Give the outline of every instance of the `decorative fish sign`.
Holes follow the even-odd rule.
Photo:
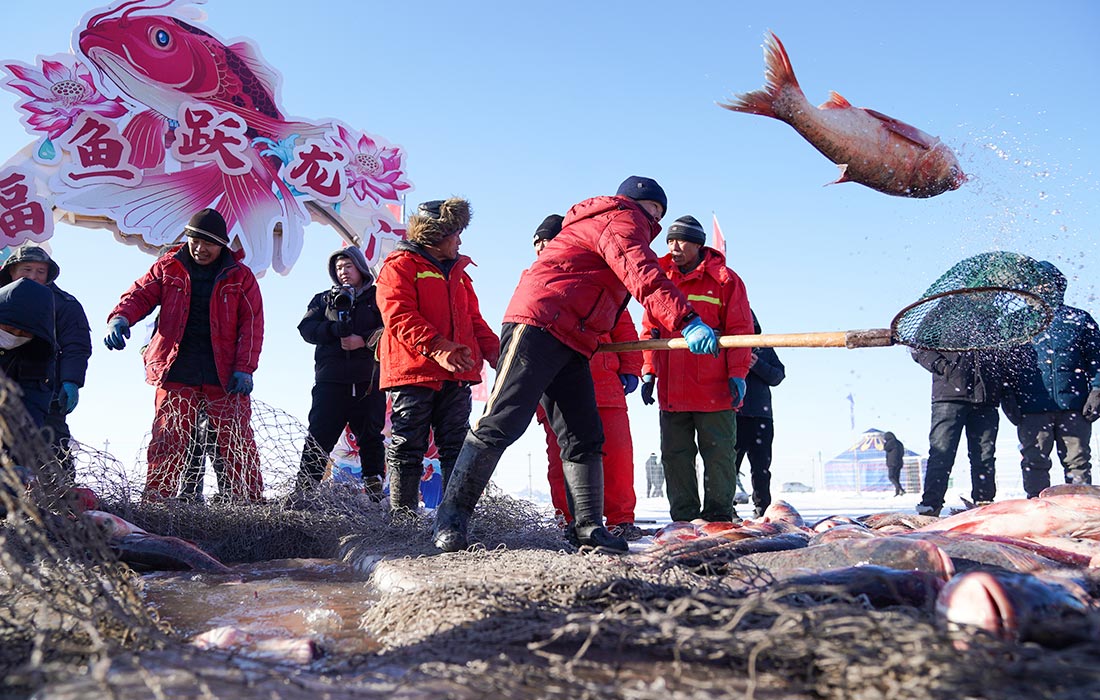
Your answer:
[[[776,35],[769,31],[765,44],[766,84],[763,89],[735,96],[733,100],[718,105],[728,110],[771,117],[788,123],[819,151],[840,167],[840,177],[832,184],[853,181],[889,195],[917,198],[928,198],[960,187],[967,179],[951,150],[938,139],[910,125],[870,109],[856,108],[836,92],[831,92],[829,100],[817,108],[810,104],[800,87],[785,48]]]
[[[119,236],[155,250],[178,240],[191,214],[211,206],[225,217],[234,247],[243,248],[246,262],[258,273],[269,267],[287,273],[301,252],[305,227],[311,220],[335,226],[346,240],[360,245],[373,262],[382,256],[378,237],[400,238],[399,210],[403,194],[411,189],[405,175],[402,150],[332,119],[311,120],[287,117],[280,107],[281,78],[248,39],[225,41],[201,24],[204,16],[187,0],[123,0],[87,14],[74,34],[75,53],[40,59],[40,68],[12,61],[2,65],[10,75],[4,86],[20,95],[24,126],[42,140],[21,169],[0,171],[0,179],[20,192],[36,184],[18,203],[25,209],[69,211],[93,225],[113,228]],[[0,246],[47,239],[53,232],[45,222],[33,230],[0,230]],[[28,214],[18,220],[38,220]]]

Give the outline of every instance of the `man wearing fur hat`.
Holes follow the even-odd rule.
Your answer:
[[[419,506],[419,486],[431,430],[438,448],[444,485],[449,479],[468,425],[471,406],[470,385],[480,382],[483,360],[495,368],[499,352],[499,339],[483,319],[467,268],[472,259],[459,253],[461,235],[469,223],[471,214],[468,202],[459,198],[423,202],[408,223],[407,241],[401,241],[384,262],[377,281],[377,293],[384,329],[379,346],[382,388],[389,391],[391,400],[391,441],[386,451],[391,505],[395,511],[413,511]]]
[[[45,419],[46,426],[52,431],[52,444],[65,474],[70,483],[76,478],[69,446],[71,435],[66,418],[76,407],[80,389],[84,384],[88,363],[92,350],[89,324],[83,308],[77,299],[57,286],[55,282],[60,273],[60,268],[44,249],[32,243],[25,243],[14,251],[0,269],[0,287],[18,279],[31,279],[49,288],[54,296],[54,322],[57,352],[49,382],[52,396]]]
[[[733,504],[736,487],[736,410],[744,399],[751,356],[751,348],[727,348],[712,357],[691,357],[675,352],[644,351],[642,402],[652,404],[655,387],[660,409],[661,454],[672,520],[690,521],[699,518],[709,521],[729,521],[736,517]],[[706,234],[697,218],[684,215],[671,224],[667,237],[669,253],[658,261],[670,281],[689,298],[704,321],[724,335],[752,335],[753,323],[745,286],[737,274],[726,266],[723,254],[705,245]],[[643,317],[643,338],[673,337],[676,332],[648,310]],[[702,456],[704,470],[702,503],[695,463],[696,453]]]
[[[385,419],[386,398],[378,383],[378,365],[374,356],[374,348],[382,328],[382,318],[376,302],[374,280],[364,255],[358,247],[348,246],[331,253],[328,262],[328,272],[334,286],[312,298],[298,328],[303,339],[315,346],[315,384],[312,391],[312,405],[309,415],[309,437],[304,448],[297,482],[299,491],[312,488],[322,479],[329,454],[347,425],[357,438],[364,486],[368,493],[381,500],[384,469],[384,441],[382,433]]]
[[[230,251],[226,223],[218,211],[206,208],[193,216],[185,227],[186,242],[169,250],[124,293],[110,315],[105,343],[110,350],[123,350],[130,335],[130,327],[160,307],[159,319],[151,341],[143,353],[147,382],[157,387],[154,417],[149,447],[145,498],[154,499],[176,497],[188,460],[188,449],[198,412],[203,409],[216,436],[216,450],[226,461],[225,479],[231,499],[261,500],[263,488],[258,455],[252,431],[250,395],[263,339],[263,309],[260,289],[252,271],[242,263],[243,251]]]
[[[717,338],[684,296],[662,272],[651,246],[668,203],[663,188],[651,178],[627,177],[614,195],[591,198],[573,206],[564,218],[561,231],[523,274],[505,314],[497,377],[484,414],[467,436],[436,516],[434,545],[447,553],[468,547],[468,521],[504,450],[525,432],[541,400],[560,444],[566,487],[574,518],[569,537],[575,544],[625,552],[629,548],[624,538],[612,535],[603,524],[603,429],[600,421],[589,360],[598,347],[600,335],[611,332],[631,295],[665,326],[682,332],[692,353],[717,353]]]

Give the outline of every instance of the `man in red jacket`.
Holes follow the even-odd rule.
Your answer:
[[[736,413],[744,398],[751,355],[751,348],[723,348],[715,357],[693,357],[677,351],[644,352],[642,402],[652,404],[655,384],[660,408],[661,451],[672,520],[685,522],[698,518],[714,522],[733,520],[735,516],[733,501],[736,488]],[[725,258],[719,251],[705,246],[706,234],[696,218],[684,215],[670,226],[667,238],[669,253],[658,261],[670,281],[689,298],[704,321],[725,335],[753,334],[753,324],[745,287],[738,275],[725,265]],[[648,310],[643,319],[643,336],[651,338],[672,337],[676,330]],[[695,459],[701,453],[704,468],[703,497],[701,505]]]
[[[466,431],[471,410],[471,385],[480,382],[483,360],[495,367],[500,349],[499,339],[483,319],[471,279],[466,270],[472,259],[459,253],[462,232],[470,222],[470,209],[467,200],[455,198],[422,203],[409,221],[407,236],[386,259],[375,285],[384,328],[379,347],[381,372],[380,387],[389,391],[391,402],[391,441],[386,451],[392,510],[415,511],[419,504],[419,487],[431,430],[438,448],[444,485],[448,482]]]
[[[570,534],[573,543],[624,552],[629,548],[624,538],[613,536],[603,525],[603,431],[599,418],[589,360],[597,348],[600,336],[611,331],[631,295],[666,326],[681,330],[693,353],[715,353],[718,349],[716,336],[659,268],[651,244],[667,205],[665,193],[653,179],[634,176],[623,182],[615,196],[594,197],[575,205],[564,218],[562,230],[522,276],[505,314],[498,374],[484,414],[466,437],[436,517],[434,545],[447,553],[468,547],[468,521],[504,450],[524,433],[541,399],[559,442],[567,491],[575,520]]]
[[[628,540],[640,539],[641,531],[633,524],[636,499],[633,482],[634,469],[632,440],[625,396],[637,389],[642,362],[642,351],[597,353],[590,361],[598,411],[607,438],[604,444],[604,511],[609,531]],[[568,524],[573,520],[566,492],[560,446],[541,403],[536,413],[538,422],[543,425],[547,440],[548,474],[552,503]],[[612,331],[600,337],[600,343],[638,341],[637,331],[628,310],[624,309]],[[534,234],[534,245],[538,256],[561,230],[562,216],[554,214],[545,218]]]
[[[147,382],[157,387],[154,418],[149,446],[145,498],[157,499],[175,497],[188,462],[188,448],[199,410],[205,411],[216,438],[217,453],[225,459],[228,496],[235,499],[261,500],[263,488],[258,454],[251,427],[250,395],[263,341],[263,310],[260,289],[252,271],[242,263],[243,251],[230,252],[226,222],[216,209],[204,209],[193,216],[185,228],[186,242],[169,250],[125,292],[110,314],[105,345],[114,351],[125,348],[131,326],[161,307],[155,331],[144,355]]]

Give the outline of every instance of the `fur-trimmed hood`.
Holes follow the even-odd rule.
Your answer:
[[[420,204],[417,213],[409,218],[407,229],[407,240],[426,246],[436,246],[443,238],[463,231],[470,223],[472,213],[468,200],[456,197],[445,200],[434,200]]]

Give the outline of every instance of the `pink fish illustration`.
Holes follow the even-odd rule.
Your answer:
[[[788,123],[819,151],[840,167],[840,177],[832,184],[853,181],[889,195],[917,198],[926,198],[959,188],[967,179],[950,149],[938,139],[910,125],[873,110],[854,107],[841,95],[831,91],[830,99],[817,108],[810,104],[799,85],[786,50],[776,35],[769,32],[765,43],[766,84],[763,89],[735,96],[733,100],[718,105],[731,111],[768,116]]]
[[[211,34],[176,17],[151,13],[176,4],[173,0],[153,4],[147,0],[133,0],[91,17],[78,35],[79,50],[127,100],[148,107],[128,121],[122,136],[130,143],[131,164],[144,169],[161,166],[179,128],[181,111],[193,104],[221,115],[236,115],[244,124],[232,135],[237,139],[233,169],[208,159],[178,172],[147,173],[138,185],[96,183],[67,196],[61,203],[84,211],[103,207],[102,202],[125,203],[119,228],[140,233],[152,244],[172,242],[179,235],[180,225],[196,210],[212,205],[221,212],[244,249],[248,263],[259,271],[273,263],[278,271],[287,271],[301,250],[304,221],[309,222],[309,214],[279,173],[295,144],[329,135],[332,126],[285,120],[277,105],[280,79],[248,41],[225,44]],[[256,147],[257,141],[273,145],[262,150]]]

